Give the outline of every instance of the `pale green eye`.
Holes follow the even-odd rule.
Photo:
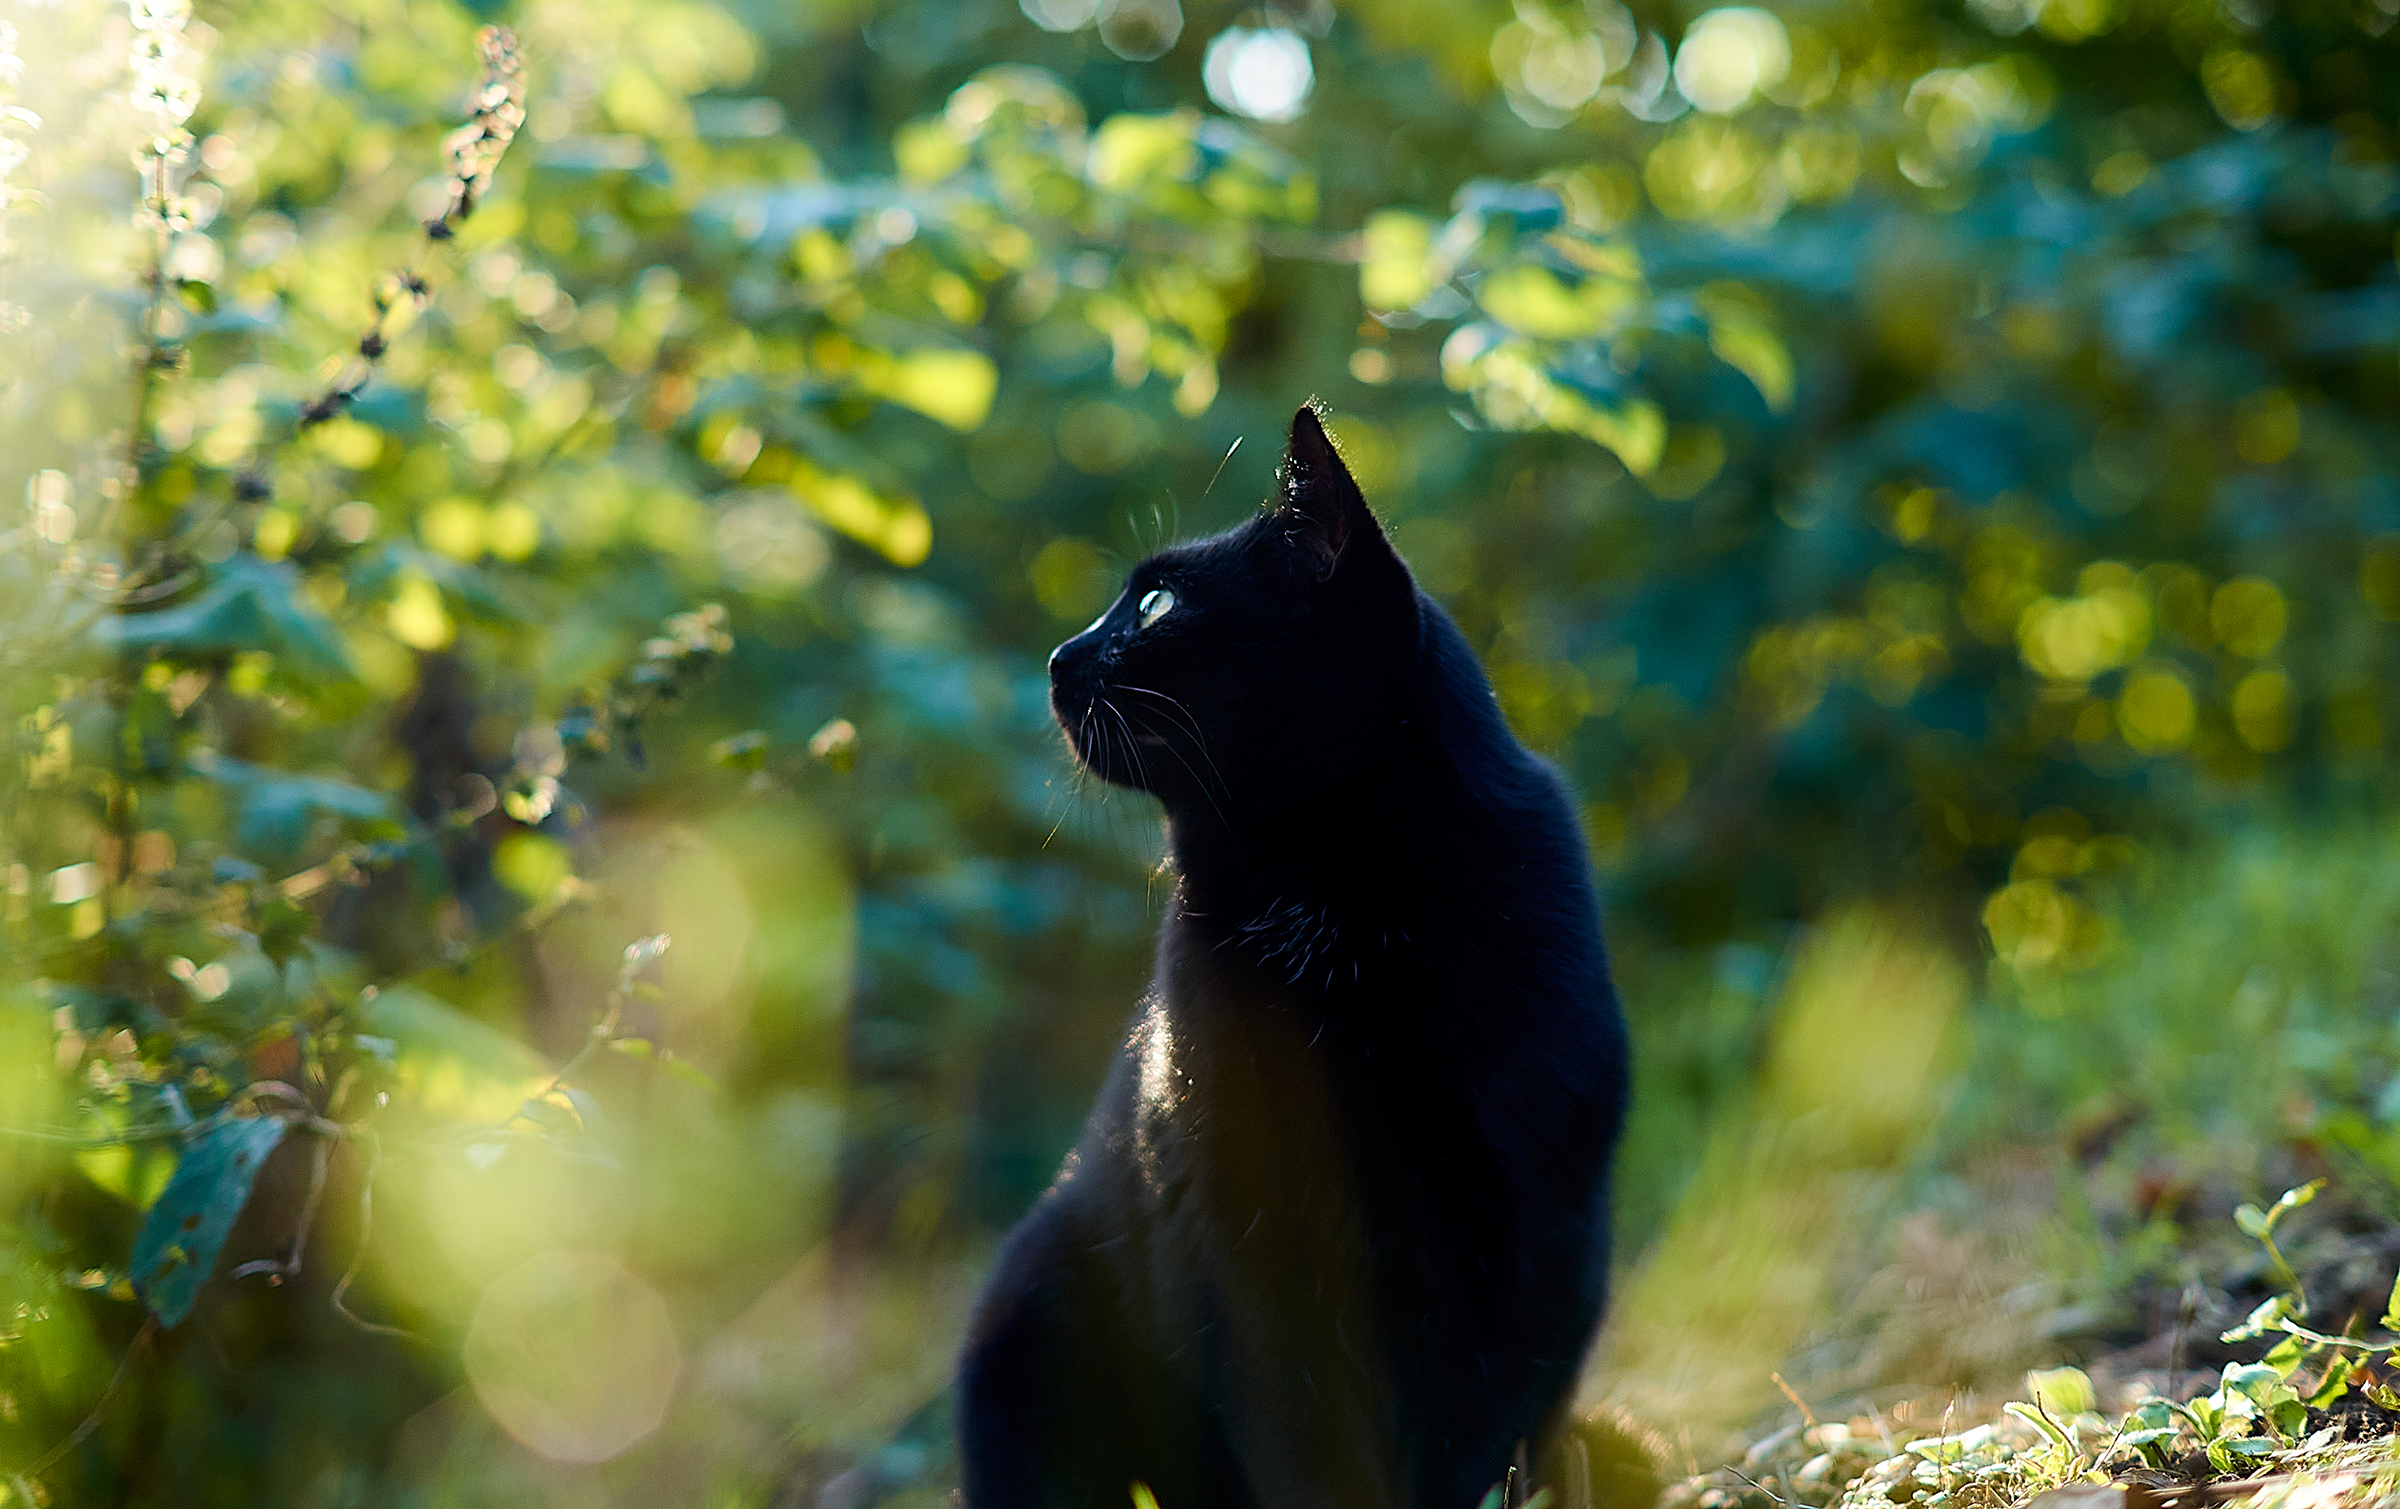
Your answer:
[[[1164,589],[1155,589],[1145,594],[1139,602],[1137,612],[1139,627],[1146,628],[1151,626],[1173,609],[1176,599],[1171,591]]]

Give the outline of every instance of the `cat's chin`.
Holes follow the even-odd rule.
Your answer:
[[[1109,785],[1146,794],[1158,794],[1148,775],[1157,762],[1171,758],[1163,742],[1123,716],[1105,693],[1062,689],[1054,683],[1051,703],[1054,718],[1064,734],[1071,755],[1083,771]]]

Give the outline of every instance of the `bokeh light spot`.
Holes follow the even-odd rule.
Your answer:
[[[1303,110],[1313,87],[1313,67],[1305,39],[1283,28],[1251,29],[1234,26],[1218,34],[1208,45],[1203,68],[1206,89],[1211,100],[1229,112],[1266,122],[1281,123],[1295,119]]]
[[[1026,16],[1044,29],[1055,32],[1072,32],[1090,24],[1099,13],[1099,0],[1020,0],[1020,6]]]
[[[1769,11],[1746,7],[1729,7],[1706,12],[1691,25],[1676,53],[1673,72],[1677,88],[1697,109],[1714,114],[1728,114],[1743,108],[1754,95],[1782,81],[1789,72],[1791,57],[1789,40],[1781,21]]]
[[[478,1398],[497,1423],[530,1449],[554,1461],[584,1463],[609,1461],[661,1424],[681,1370],[681,1355],[665,1305],[658,1294],[610,1256],[550,1251],[538,1254],[487,1287],[465,1337],[462,1361]]]
[[[1105,0],[1099,18],[1098,30],[1103,43],[1118,56],[1129,61],[1145,61],[1162,56],[1173,48],[1182,31],[1185,22],[1178,0]]]

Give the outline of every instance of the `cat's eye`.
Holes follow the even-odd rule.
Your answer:
[[[1174,595],[1169,589],[1153,589],[1145,594],[1137,606],[1138,625],[1144,629],[1152,626],[1174,608],[1176,600]]]

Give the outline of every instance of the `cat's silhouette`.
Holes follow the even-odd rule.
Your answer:
[[[1474,654],[1447,614],[1413,584],[1311,407],[1295,416],[1274,500],[1245,525],[1142,561],[1108,612],[1051,656],[1052,704],[1078,758],[1103,780],[1156,794],[1166,809],[1174,876],[1153,977],[1082,1135],[1052,1186],[1010,1237],[980,1300],[961,1364],[958,1425],[968,1509],[1127,1509],[1141,1484],[1161,1508],[1382,1506],[1470,1509],[1557,1425],[1605,1304],[1609,1166],[1628,1094],[1626,1035],[1607,967],[1581,831],[1557,776],[1510,735]]]

